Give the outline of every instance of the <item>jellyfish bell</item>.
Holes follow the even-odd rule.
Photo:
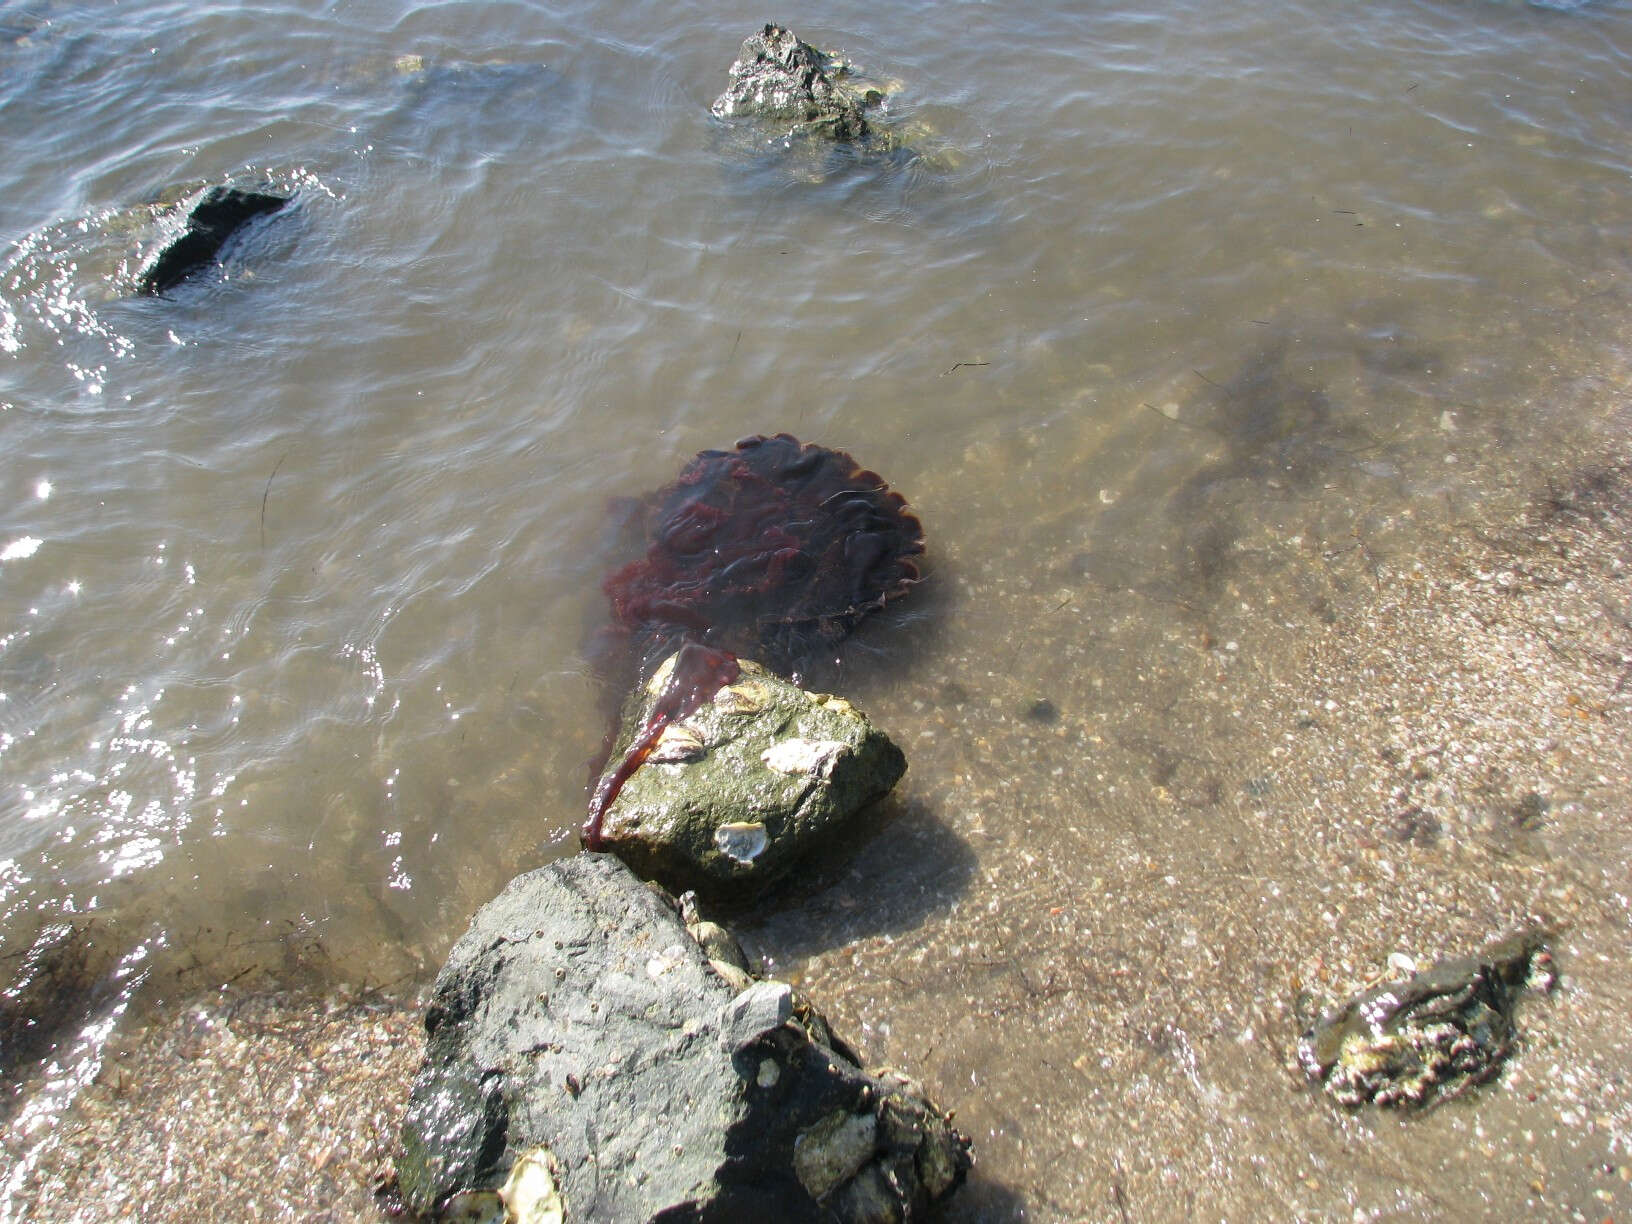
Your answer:
[[[626,635],[640,653],[644,673],[688,638],[752,657],[784,675],[796,670],[802,660],[848,635],[866,614],[905,593],[920,577],[918,558],[924,551],[922,527],[901,496],[847,454],[782,435],[744,438],[733,451],[707,450],[696,456],[673,482],[650,499],[647,522],[650,545],[645,555],[609,575],[602,586],[611,604],[615,630]]]

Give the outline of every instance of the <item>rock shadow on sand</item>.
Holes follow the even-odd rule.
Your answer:
[[[798,960],[871,936],[904,934],[915,929],[965,896],[976,876],[977,861],[973,850],[930,806],[920,800],[892,795],[858,814],[851,836],[841,837],[806,860],[798,876],[729,918],[732,927],[754,951],[773,952],[776,960]]]

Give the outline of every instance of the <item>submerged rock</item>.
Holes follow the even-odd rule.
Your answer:
[[[1324,1015],[1299,1041],[1297,1058],[1311,1079],[1323,1081],[1326,1091],[1342,1105],[1423,1105],[1452,1097],[1494,1075],[1516,1039],[1513,1011],[1518,998],[1532,986],[1550,990],[1554,977],[1543,931],[1527,930],[1489,947],[1475,956],[1443,960],[1404,980],[1385,983],[1359,995]]]
[[[172,231],[143,262],[136,276],[137,292],[148,295],[163,294],[183,281],[199,269],[215,261],[224,245],[244,226],[254,218],[281,210],[289,201],[289,197],[213,185],[176,210],[180,225],[172,223]]]
[[[666,726],[641,767],[631,774],[606,812],[600,830],[601,846],[616,853],[638,872],[676,888],[694,888],[709,893],[757,891],[774,880],[862,808],[886,795],[906,770],[904,756],[889,738],[843,698],[805,692],[752,661],[740,660],[737,680],[721,687],[689,715]],[[661,665],[625,711],[623,743],[646,724],[675,664],[673,655]]]
[[[961,1184],[970,1163],[967,1142],[909,1079],[893,1072],[865,1073],[816,1012],[785,983],[761,980],[739,990],[710,963],[715,954],[741,959],[724,930],[687,914],[608,855],[583,854],[520,876],[478,913],[438,977],[427,1016],[428,1049],[405,1116],[397,1187],[408,1210],[445,1219],[529,1202],[533,1220],[656,1220],[900,1221],[914,1219]],[[707,952],[687,931],[686,916],[711,945]]]
[[[114,992],[112,973],[116,965],[119,934],[100,930],[92,920],[50,922],[35,933],[30,945],[2,958],[5,976],[0,981],[0,1077],[13,1078],[26,1064],[50,1055],[66,1036],[72,1036]],[[0,1099],[0,1118],[4,1118],[13,1102],[9,1095]]]
[[[785,28],[768,23],[761,32],[746,39],[729,71],[732,84],[713,104],[711,113],[721,118],[746,117],[841,142],[863,141],[871,134],[868,116],[884,99],[883,91],[852,82],[850,66],[840,58],[809,45]]]

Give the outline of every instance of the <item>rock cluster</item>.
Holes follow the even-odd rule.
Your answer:
[[[879,90],[858,87],[847,80],[848,67],[842,60],[811,46],[783,27],[768,23],[761,32],[746,39],[729,71],[732,84],[713,104],[712,113],[721,118],[748,117],[825,135],[836,141],[862,141],[870,132],[867,112],[883,100]]]
[[[1515,1034],[1513,1011],[1518,998],[1533,985],[1546,989],[1552,985],[1552,964],[1543,933],[1530,929],[1471,956],[1443,960],[1401,981],[1388,982],[1357,995],[1324,1015],[1298,1042],[1298,1057],[1307,1074],[1342,1105],[1426,1105],[1453,1096],[1493,1076],[1512,1047]]]
[[[595,789],[582,854],[520,876],[478,913],[439,975],[426,1019],[427,1052],[407,1109],[396,1186],[404,1210],[449,1221],[830,1221],[878,1224],[921,1219],[962,1183],[971,1164],[969,1142],[904,1073],[866,1069],[811,1004],[784,982],[757,980],[734,937],[696,912],[695,896],[756,896],[895,786],[907,767],[901,750],[842,697],[804,691],[737,650],[779,662],[776,646],[810,632],[834,638],[917,579],[922,530],[900,496],[846,455],[780,436],[744,439],[733,452],[706,451],[657,499],[652,552],[607,581],[620,629],[652,656],[676,649],[626,701],[609,766]],[[848,66],[772,24],[745,42],[714,114],[773,123],[780,133],[878,147],[865,116],[883,97],[852,82]],[[690,890],[676,903],[662,887]]]

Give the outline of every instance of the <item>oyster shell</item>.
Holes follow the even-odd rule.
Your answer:
[[[1424,1105],[1452,1097],[1494,1076],[1513,1045],[1516,1033],[1513,1012],[1518,998],[1531,986],[1549,990],[1555,981],[1545,933],[1532,928],[1494,945],[1474,956],[1443,960],[1405,979],[1382,984],[1329,1011],[1299,1039],[1297,1058],[1311,1079],[1320,1080],[1334,1100],[1351,1107],[1369,1103],[1388,1106]]]

